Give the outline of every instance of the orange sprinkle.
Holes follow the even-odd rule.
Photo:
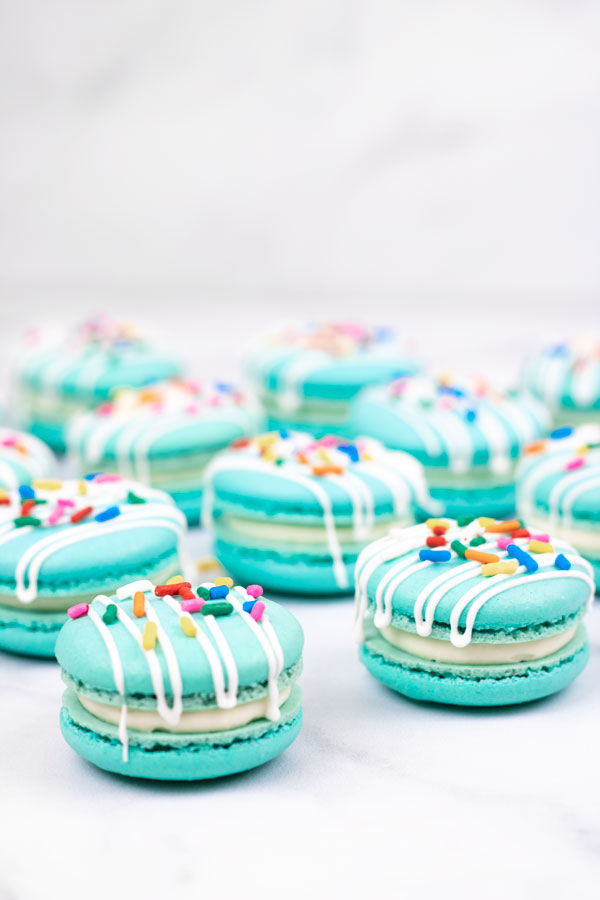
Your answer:
[[[467,548],[464,555],[469,560],[480,562],[483,564],[499,562],[500,558],[498,555],[477,550],[473,548]]]
[[[513,532],[521,527],[519,520],[509,520],[511,521],[496,522],[492,525],[487,525],[485,531],[493,533],[500,533]]]
[[[313,466],[312,473],[317,476],[323,476],[329,474],[343,474],[343,468],[339,466],[333,465],[325,465],[321,466]]]
[[[526,453],[535,453],[544,450],[546,443],[544,440],[539,440],[529,444],[525,446],[523,452]]]
[[[133,612],[136,617],[143,617],[145,614],[145,596],[144,592],[140,591],[135,591],[133,598]]]

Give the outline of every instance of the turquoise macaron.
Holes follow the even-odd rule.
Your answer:
[[[427,507],[429,499],[420,464],[409,455],[390,451],[372,439],[358,438],[353,443],[334,435],[318,439],[307,433],[281,429],[238,442],[234,448],[216,458],[207,471],[203,509],[204,526],[214,531],[214,553],[225,569],[242,582],[257,581],[272,591],[307,596],[346,594],[353,590],[354,565],[359,553],[368,542],[385,533],[391,525],[413,523],[415,507]]]
[[[296,683],[302,668],[303,631],[295,617],[278,604],[263,597],[260,585],[236,586],[227,578],[203,584],[194,589],[180,577],[158,586],[145,579],[122,585],[113,596],[98,596],[90,603],[75,607],[57,639],[56,654],[66,686],[60,718],[62,733],[75,752],[102,769],[136,778],[184,781],[215,778],[254,768],[274,758],[293,742],[300,730],[302,718],[300,690]]]
[[[101,317],[84,322],[70,330],[59,332],[34,330],[28,335],[20,354],[16,374],[15,414],[21,424],[56,450],[65,451],[65,426],[76,413],[91,408],[108,399],[117,388],[128,386],[140,386],[179,374],[181,367],[176,354],[157,349],[147,342],[130,326]]]
[[[185,559],[184,537],[186,520],[167,494],[143,486],[114,474],[94,473],[78,481],[39,479],[8,493],[0,501],[0,648],[25,655],[53,657],[56,638],[67,617],[67,610],[70,606],[89,601],[98,593],[113,590],[122,581],[139,575],[164,579],[179,571]]]
[[[0,427],[0,490],[16,490],[20,485],[29,484],[35,479],[49,476],[55,469],[56,461],[52,452],[47,445],[34,436],[8,427]]]
[[[576,427],[562,426],[554,430],[547,440],[539,441],[529,447],[517,471],[517,508],[519,513],[539,531],[552,533],[571,544],[588,560],[594,570],[597,592],[600,592],[600,424],[588,424]]]
[[[406,530],[397,529],[365,549],[357,561],[355,632],[360,658],[369,672],[393,690],[417,700],[467,706],[495,706],[521,703],[545,697],[566,687],[584,669],[590,652],[582,619],[593,598],[594,586],[590,564],[566,543],[529,532],[518,520],[498,522],[492,518],[480,518],[468,523],[435,519]]]
[[[256,407],[231,383],[219,382],[204,386],[192,381],[174,378],[142,388],[124,388],[116,392],[113,399],[102,404],[94,411],[82,413],[73,420],[67,431],[67,443],[69,454],[77,471],[83,472],[95,469],[113,470],[169,493],[177,505],[185,514],[190,525],[197,525],[200,519],[204,470],[216,453],[237,439],[258,432],[260,421]]]
[[[366,387],[385,383],[401,373],[416,372],[420,366],[400,349],[391,329],[350,322],[311,322],[301,326],[284,326],[273,330],[253,343],[247,357],[247,374],[265,411],[269,428],[283,427],[309,431],[316,436],[333,433],[346,434],[352,401]]]
[[[413,455],[423,464],[431,495],[439,505],[439,514],[455,517],[466,515],[492,515],[498,518],[513,515],[515,507],[515,465],[525,445],[547,433],[550,423],[545,407],[530,395],[512,392],[498,393],[481,384],[457,384],[427,376],[398,378],[387,386],[363,393],[355,402],[350,430],[352,434],[368,434],[380,440],[388,447],[405,451]]]
[[[600,337],[589,339],[582,338],[548,345],[527,359],[522,370],[522,385],[546,404],[551,412],[555,426],[569,426],[600,421]]]

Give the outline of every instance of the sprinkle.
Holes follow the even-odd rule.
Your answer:
[[[535,540],[548,543],[550,542],[550,535],[547,533],[540,533],[538,534],[531,534],[530,536],[532,540]]]
[[[178,593],[182,600],[191,600],[196,598],[190,586],[188,588],[187,583],[179,586],[179,590]]]
[[[459,518],[458,517],[457,524],[459,527],[465,527],[469,525],[475,519],[471,516],[463,516]]]
[[[574,470],[581,467],[585,465],[585,459],[581,456],[572,460],[565,465],[565,470],[570,471]]]
[[[181,575],[176,575],[167,580],[166,584],[169,585],[176,584],[181,585],[184,581],[183,576]]]
[[[481,566],[481,575],[487,577],[502,574],[514,574],[517,570],[519,565],[516,559],[509,560],[502,560],[496,563],[488,563]]]
[[[182,581],[174,582],[170,581],[165,584],[154,587],[154,594],[159,597],[167,595],[173,596],[179,594],[180,590],[184,587],[191,589],[191,583]]]
[[[187,615],[182,615],[180,618],[180,623],[181,627],[187,636],[191,637],[195,637],[198,630],[196,625],[192,619]]]
[[[449,526],[449,523],[441,519],[437,518],[430,518],[425,523],[428,528],[433,531],[435,528],[440,527],[445,529],[443,530],[447,530]]]
[[[57,505],[52,512],[48,518],[47,524],[52,526],[58,523],[62,517],[64,512],[63,508]]]
[[[358,450],[356,446],[352,444],[339,444],[337,448],[340,452],[346,453],[352,462],[359,462],[359,458],[360,459]]]
[[[448,562],[451,558],[451,554],[449,550],[443,550],[421,549],[419,552],[419,557],[421,561],[442,562]]]
[[[477,536],[470,540],[470,546],[475,547],[486,543],[486,539],[482,536]]]
[[[27,526],[32,526],[36,527],[41,525],[41,521],[39,518],[31,516],[21,516],[13,519],[13,525],[17,528]]]
[[[447,530],[447,526],[436,526],[431,530],[433,530],[433,534],[436,536],[443,536]]]
[[[140,591],[136,591],[133,596],[133,612],[136,617],[143,617],[145,614],[145,596],[144,592]]]
[[[62,481],[55,479],[38,479],[32,482],[32,486],[37,490],[59,490],[63,485]]]
[[[539,440],[529,444],[524,447],[524,453],[535,453],[543,451],[545,448],[546,444],[545,440]]]
[[[147,501],[133,492],[129,490],[126,501],[129,504],[142,504]]]
[[[21,506],[21,517],[27,516],[31,510],[36,504],[34,498],[29,498],[24,500]]]
[[[567,557],[561,553],[556,556],[555,561],[555,567],[562,570],[567,570],[571,568],[571,563]]]
[[[492,533],[510,533],[516,529],[520,528],[521,524],[519,520],[508,520],[510,521],[498,522],[493,521],[493,524],[487,525],[485,531]]]
[[[252,584],[247,587],[246,592],[250,597],[257,598],[263,595],[263,590],[262,586],[256,584]]]
[[[509,557],[517,559],[520,564],[525,566],[530,571],[536,571],[538,568],[538,563],[534,560],[532,556],[517,545],[512,543],[507,546],[507,553]]]
[[[428,547],[436,547],[443,546],[447,543],[445,538],[442,536],[432,535],[426,538],[426,543]]]
[[[554,553],[554,547],[548,542],[547,542],[534,539],[529,542],[528,549],[531,552],[540,554],[545,553]]]
[[[115,473],[99,473],[95,479],[96,483],[108,483],[117,482],[123,480],[121,476]]]
[[[264,613],[266,607],[264,602],[258,599],[253,605],[252,609],[250,612],[251,617],[257,622],[260,621]]]
[[[465,558],[466,549],[468,548],[458,540],[451,541],[451,548],[459,557]]]
[[[497,543],[498,548],[502,550],[506,550],[510,543],[512,543],[514,537],[514,533],[511,537],[505,535],[498,538]]]
[[[196,590],[196,592],[200,598],[206,601],[210,600],[210,594],[207,588],[203,586],[199,586]]]
[[[214,570],[220,568],[219,562],[213,557],[207,557],[201,559],[196,563],[196,567],[198,571],[209,571]]]
[[[94,473],[89,473],[84,476],[84,480],[87,481],[91,481],[93,480],[98,476],[102,474],[102,472],[92,472]]]
[[[217,616],[228,615],[233,612],[233,605],[227,601],[218,601],[216,602],[208,602],[204,604],[201,610],[202,615],[212,615]]]
[[[491,526],[496,524],[496,520],[492,518],[488,517],[479,517],[478,520],[479,525],[483,527],[487,530]]]
[[[118,615],[118,606],[114,603],[109,603],[106,607],[102,617],[103,622],[108,625],[112,623],[117,619]]]
[[[254,599],[250,599],[252,600],[245,601],[243,604],[243,610],[248,613],[252,613],[251,612],[254,606],[258,601]]]
[[[56,502],[58,506],[64,509],[67,508],[71,508],[75,506],[74,500],[67,498],[58,498]]]
[[[9,497],[7,496],[0,496],[0,505],[10,505],[11,501]]]
[[[73,523],[77,523],[81,521],[85,518],[89,516],[93,511],[93,506],[87,506],[74,513],[70,517],[70,521]]]
[[[29,499],[33,499],[35,496],[35,491],[31,486],[27,485],[21,485],[18,489],[21,500]]]
[[[104,510],[99,513],[94,517],[96,521],[101,522],[107,521],[116,517],[120,515],[120,511],[118,506],[112,506]]]
[[[78,494],[83,495],[87,494],[87,485],[85,481],[84,480],[80,480],[78,484]]]
[[[500,558],[496,554],[483,552],[469,547],[465,552],[465,558],[474,561],[485,563],[492,563],[499,562]]]
[[[331,474],[336,474],[341,475],[344,471],[342,467],[336,465],[329,464],[321,466],[312,466],[312,474],[320,477]]]
[[[554,440],[562,439],[570,436],[573,432],[573,428],[569,426],[565,426],[557,428],[550,433],[550,438]]]
[[[511,533],[511,539],[521,538],[525,538],[530,537],[530,532],[525,528],[519,528]]]
[[[209,588],[209,595],[211,600],[219,599],[223,598],[227,596],[229,592],[229,587],[225,584],[221,584],[214,587]]]
[[[200,611],[206,602],[206,600],[201,598],[192,597],[184,599],[181,603],[181,608],[183,612],[191,613]]]
[[[226,585],[230,590],[233,586],[233,578],[226,576],[225,576],[215,579],[215,586]]]
[[[149,651],[155,649],[157,638],[157,624],[153,621],[148,621],[145,625],[142,641],[143,649]]]
[[[87,603],[83,602],[70,607],[67,611],[68,614],[71,619],[76,619],[83,616],[87,614],[89,610],[89,606]]]

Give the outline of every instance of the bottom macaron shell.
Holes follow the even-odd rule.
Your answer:
[[[272,550],[263,551],[231,544],[219,539],[215,543],[214,549],[215,555],[226,571],[233,576],[236,582],[243,584],[257,583],[268,590],[280,594],[292,594],[300,596],[341,596],[351,594],[354,587],[354,569],[357,555],[344,556],[344,561],[348,583],[347,587],[341,588],[336,582],[331,559],[307,556],[299,554],[289,555],[279,554]]]
[[[584,639],[571,655],[546,668],[530,668],[523,662],[523,673],[500,678],[475,678],[449,674],[447,670],[437,673],[418,669],[418,659],[414,657],[416,668],[409,668],[387,660],[379,654],[371,652],[364,644],[360,649],[360,658],[370,673],[392,689],[413,699],[444,704],[487,707],[516,704],[540,699],[562,690],[582,672],[589,658],[589,644]]]
[[[481,516],[489,516],[498,519],[508,519],[514,514],[516,501],[515,494],[515,485],[488,486],[484,488],[470,489],[430,488],[430,492],[433,499],[441,504],[441,508],[435,514],[459,519],[464,516],[470,515],[474,518]],[[417,513],[417,521],[424,521],[431,517],[431,510],[425,510],[419,509]]]
[[[302,722],[302,709],[296,706],[289,718],[283,718],[270,729],[259,737],[236,740],[226,745],[210,745],[205,742],[194,745],[148,749],[130,743],[128,760],[124,761],[120,742],[83,727],[73,720],[67,708],[63,706],[60,715],[61,730],[66,741],[79,755],[104,770],[131,777],[158,780],[190,781],[211,779],[243,772],[261,765],[273,759],[286,749],[297,738]]]

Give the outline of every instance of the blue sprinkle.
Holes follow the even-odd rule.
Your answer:
[[[209,594],[211,599],[216,599],[223,598],[227,596],[229,592],[229,587],[226,585],[220,585],[209,588]]]
[[[568,559],[564,554],[561,553],[556,556],[555,561],[555,567],[562,570],[567,570],[571,568],[571,563]]]
[[[231,392],[233,388],[231,383],[221,382],[215,382],[214,384],[216,391],[227,392]]]
[[[465,417],[467,421],[472,422],[476,420],[477,416],[477,414],[476,410],[472,409],[468,409],[465,413]]]
[[[507,546],[507,555],[517,560],[520,564],[525,566],[529,571],[533,572],[538,569],[538,564],[532,556],[516,544],[512,543]]]
[[[27,485],[22,485],[18,488],[20,496],[22,500],[29,499],[35,499],[35,491],[31,486]]]
[[[409,377],[414,373],[410,370],[404,369],[394,371],[391,377],[391,380],[400,379]]]
[[[565,427],[560,427],[554,430],[550,433],[550,439],[560,439],[565,438],[569,436],[573,433],[573,428],[569,426],[563,426]]]
[[[355,445],[351,444],[344,444],[342,445],[338,445],[337,449],[342,452],[346,453],[348,455],[352,462],[359,462],[359,454],[357,449]]]
[[[253,610],[252,609],[256,602],[256,598],[251,600],[245,601],[243,604],[243,610],[248,613],[249,613]]]
[[[439,393],[445,394],[453,396],[460,398],[465,396],[465,392],[459,388],[451,386],[445,385],[440,385],[438,388]]]
[[[120,515],[120,510],[118,506],[113,506],[106,509],[95,515],[95,520],[99,522],[107,521]]]
[[[548,355],[552,357],[563,357],[569,354],[568,347],[565,343],[552,346],[548,351]]]
[[[88,473],[88,474],[84,476],[84,480],[90,481],[92,480],[97,476],[103,474],[101,471],[97,471],[99,472]]]
[[[285,428],[281,428],[280,430],[279,428],[279,434],[282,439],[288,439],[289,435],[289,431]]]
[[[451,558],[451,554],[449,550],[437,550],[426,548],[419,550],[419,557],[421,561],[442,562],[448,562]]]

